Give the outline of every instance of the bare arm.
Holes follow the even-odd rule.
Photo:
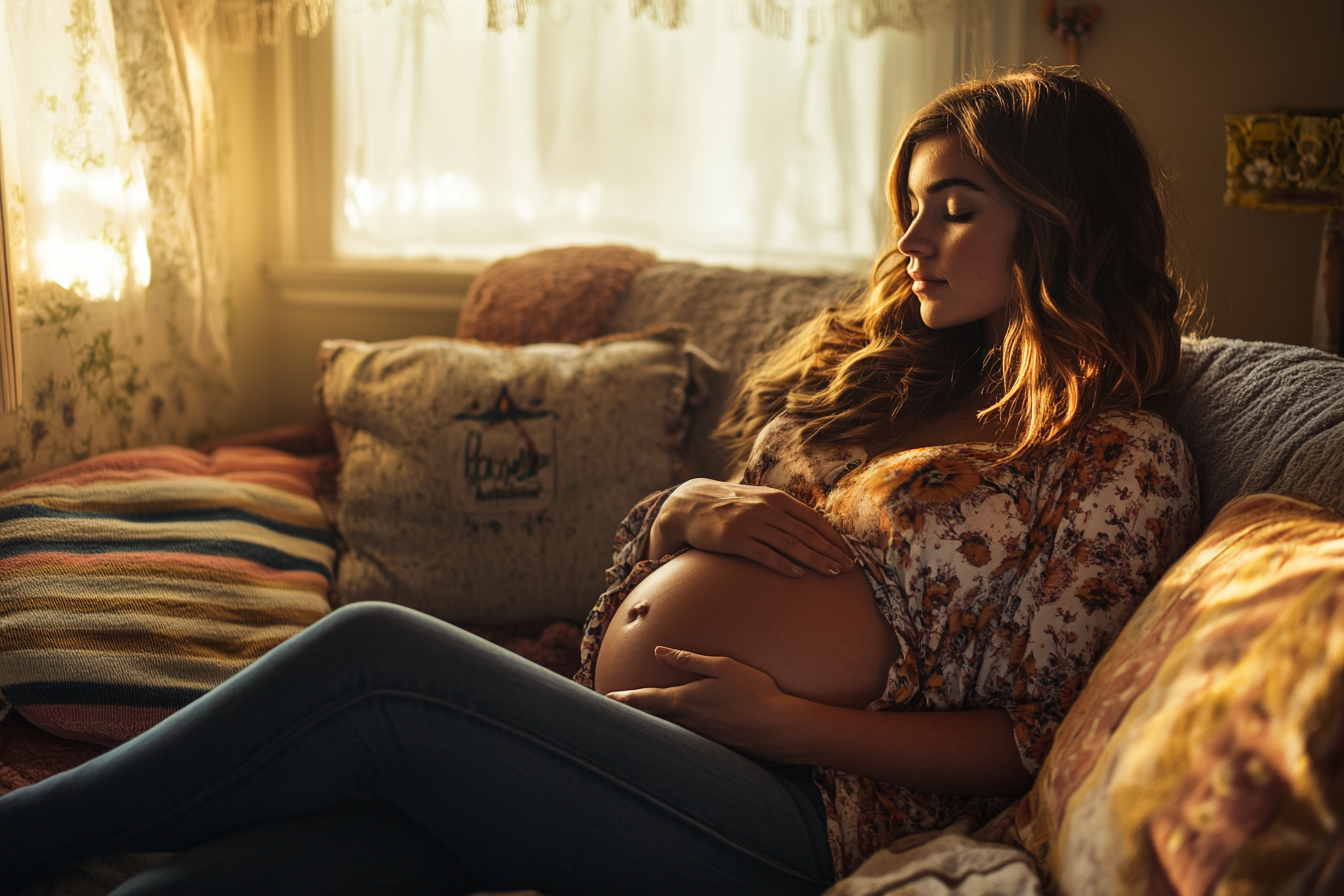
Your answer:
[[[1017,796],[1029,790],[1033,780],[1020,761],[1008,713],[998,709],[942,712],[872,712],[829,706],[782,693],[767,674],[726,657],[710,657],[658,647],[657,656],[664,664],[707,677],[678,687],[614,692],[608,697],[665,718],[755,758],[784,763],[830,767],[922,791],[990,796]]]
[[[872,712],[834,707],[790,697],[797,705],[787,713],[785,746],[773,761],[835,768],[922,791],[990,796],[1018,796],[1030,789],[1033,780],[1021,763],[1008,713],[999,709],[935,712]]]

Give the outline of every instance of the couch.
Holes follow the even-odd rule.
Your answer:
[[[1070,713],[1034,790],[995,819],[950,819],[947,828],[895,842],[834,888],[835,894],[1043,892],[1152,893],[1341,892],[1344,876],[1344,516],[1344,360],[1309,349],[1229,339],[1186,339],[1177,383],[1162,408],[1181,431],[1197,463],[1205,535],[1154,590],[1107,654]],[[457,334],[484,352],[506,353],[503,344],[593,340],[583,352],[630,347],[614,334],[639,333],[654,341],[669,403],[653,418],[673,446],[671,462],[655,451],[654,480],[723,475],[727,459],[708,437],[734,382],[753,356],[817,310],[863,287],[851,277],[721,269],[667,262],[620,247],[550,250],[495,264],[474,285]],[[90,461],[10,487],[65,489],[113,477],[120,500],[134,501],[151,484],[179,503],[188,479],[214,502],[222,491],[251,503],[279,488],[323,514],[293,530],[301,510],[276,497],[260,540],[282,531],[307,542],[288,543],[287,592],[336,582],[332,602],[360,599],[358,575],[346,576],[363,536],[348,527],[352,469],[369,456],[368,422],[390,399],[351,404],[342,397],[359,373],[375,370],[378,384],[403,378],[415,346],[372,347],[343,342],[324,345],[318,421],[208,445]],[[0,790],[12,789],[84,760],[172,710],[87,723],[36,701],[0,722]],[[577,666],[577,614],[512,606],[506,618],[472,605],[439,613],[566,674]],[[156,856],[101,857],[33,889],[32,893],[100,893]],[[434,446],[406,427],[389,482],[421,460],[436,465]],[[287,630],[263,619],[271,638],[208,674],[225,677],[311,619],[290,617]],[[551,538],[568,524],[542,513],[527,516],[528,536]],[[436,501],[432,527],[464,525]],[[0,568],[0,633],[12,613]],[[414,494],[395,498],[400,517],[415,517]],[[542,419],[524,408],[510,410],[512,423]],[[449,343],[434,343],[433,352],[459,351]],[[350,358],[347,380],[332,378]]]

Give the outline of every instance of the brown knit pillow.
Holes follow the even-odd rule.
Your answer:
[[[623,246],[610,245],[539,250],[515,257],[502,259],[490,265],[473,281],[460,316],[456,335],[460,338],[510,345],[544,342],[578,343],[597,336],[626,292],[634,276],[657,260],[654,254]]]

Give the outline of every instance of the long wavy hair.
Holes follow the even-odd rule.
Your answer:
[[[1036,66],[992,79],[968,81],[946,91],[912,117],[898,140],[886,184],[898,238],[914,219],[907,192],[912,153],[921,140],[940,134],[953,134],[1016,206],[1019,223],[1010,254],[1012,286],[1002,344],[987,351],[983,321],[941,329],[924,325],[904,256],[893,248],[876,260],[868,289],[812,319],[749,368],[715,435],[742,461],[765,422],[784,410],[800,418],[805,441],[881,441],[899,427],[915,426],[967,397],[991,377],[1001,380],[1002,398],[979,414],[982,420],[998,415],[1013,423],[1015,443],[1005,461],[1042,445],[1056,444],[1104,410],[1143,408],[1164,392],[1178,368],[1181,330],[1188,317],[1186,295],[1170,272],[1162,187],[1133,123],[1106,90],[1074,74]]]

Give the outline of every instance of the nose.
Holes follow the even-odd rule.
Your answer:
[[[921,213],[914,218],[896,242],[896,248],[902,254],[908,257],[931,257],[934,253],[934,247],[924,232],[923,221],[923,214]]]

